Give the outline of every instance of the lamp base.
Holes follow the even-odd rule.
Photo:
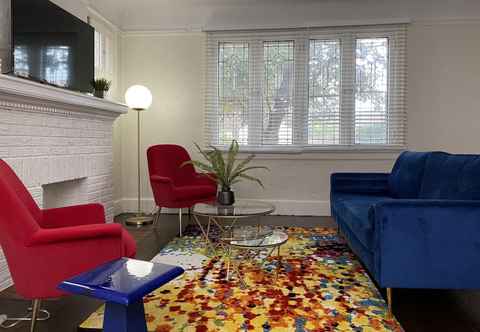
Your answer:
[[[153,216],[149,216],[144,214],[135,214],[137,215],[127,218],[125,222],[127,225],[140,226],[149,225],[153,223]]]

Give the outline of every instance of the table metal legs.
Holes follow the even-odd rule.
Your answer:
[[[247,289],[247,284],[240,270],[242,261],[249,260],[253,264],[258,264],[254,262],[255,259],[261,251],[267,248],[249,248],[235,247],[231,245],[224,244],[225,247],[224,251],[227,265],[226,280],[230,282],[231,272],[236,274],[239,280],[240,284],[243,289]],[[268,254],[258,265],[261,269],[269,257],[272,257],[273,252],[276,250],[277,254],[275,258],[276,260],[275,279],[275,283],[278,279],[281,270],[282,264],[282,259],[280,251],[281,245],[272,248]],[[241,252],[241,254],[236,256],[241,256],[242,259],[236,260],[233,254],[234,250],[237,250]]]
[[[228,225],[223,225],[214,217],[208,217],[208,222],[206,226],[202,223],[197,215],[193,214],[193,217],[196,223],[202,232],[205,243],[208,249],[211,249],[214,254],[217,254],[216,249],[221,246],[223,259],[226,265],[226,280],[229,281],[233,272],[236,274],[239,280],[241,287],[245,289],[247,285],[240,271],[241,261],[236,262],[233,252],[236,250],[243,252],[241,256],[247,255],[245,256],[252,261],[257,257],[259,252],[266,249],[265,247],[259,247],[245,248],[236,246],[220,241],[218,245],[214,245],[210,239],[210,231],[212,226],[214,225],[218,227],[220,231],[220,237],[229,237],[228,232],[232,232],[237,219],[234,218],[230,219]],[[266,257],[259,265],[263,266],[267,258],[271,257],[275,250],[277,250],[275,280],[278,280],[279,273],[281,269],[282,261],[280,253],[280,249],[281,245],[272,248]],[[253,251],[254,255],[249,254]],[[230,234],[231,237],[234,234]]]
[[[212,218],[210,216],[208,219],[207,229],[205,231],[205,229],[200,221],[198,216],[194,214],[193,216],[196,223],[200,229],[203,235],[204,241],[205,239],[205,244],[209,247],[214,251],[215,251],[215,248],[210,240],[209,235],[211,222]]]

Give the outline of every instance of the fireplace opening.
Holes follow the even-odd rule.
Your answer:
[[[86,178],[71,180],[66,181],[48,184],[42,186],[43,192],[43,205],[42,203],[44,209],[55,208],[74,205],[83,204],[87,203]]]

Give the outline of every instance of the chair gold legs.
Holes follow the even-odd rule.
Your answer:
[[[30,332],[35,332],[36,323],[39,321],[45,321],[49,319],[51,315],[47,310],[41,308],[41,300],[32,300],[32,307],[27,309],[29,313],[24,317],[17,318],[4,316],[2,321],[0,323],[0,329],[8,329],[13,328],[23,322],[30,321]]]
[[[182,215],[182,210],[181,208],[177,209],[179,210],[179,232],[181,238],[183,236]],[[154,217],[153,224],[153,225],[155,229],[157,225],[160,218],[161,211],[161,207],[158,207],[158,209]]]
[[[387,300],[388,314],[387,312],[388,318],[392,318],[393,317],[392,306],[392,290],[391,288],[387,288],[386,290],[387,294]]]
[[[34,332],[35,330],[37,320],[40,309],[41,304],[41,300],[35,300],[33,301],[32,312],[32,317],[31,321],[30,332]]]
[[[153,228],[157,228],[156,227],[158,223],[159,218],[160,220],[161,208],[162,207],[158,207],[158,209],[154,217],[153,224]]]

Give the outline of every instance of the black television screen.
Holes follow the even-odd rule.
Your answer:
[[[13,72],[16,75],[46,82],[61,87],[76,91],[87,92],[91,90],[90,82],[94,77],[94,29],[88,24],[48,0],[12,0],[12,16]]]

